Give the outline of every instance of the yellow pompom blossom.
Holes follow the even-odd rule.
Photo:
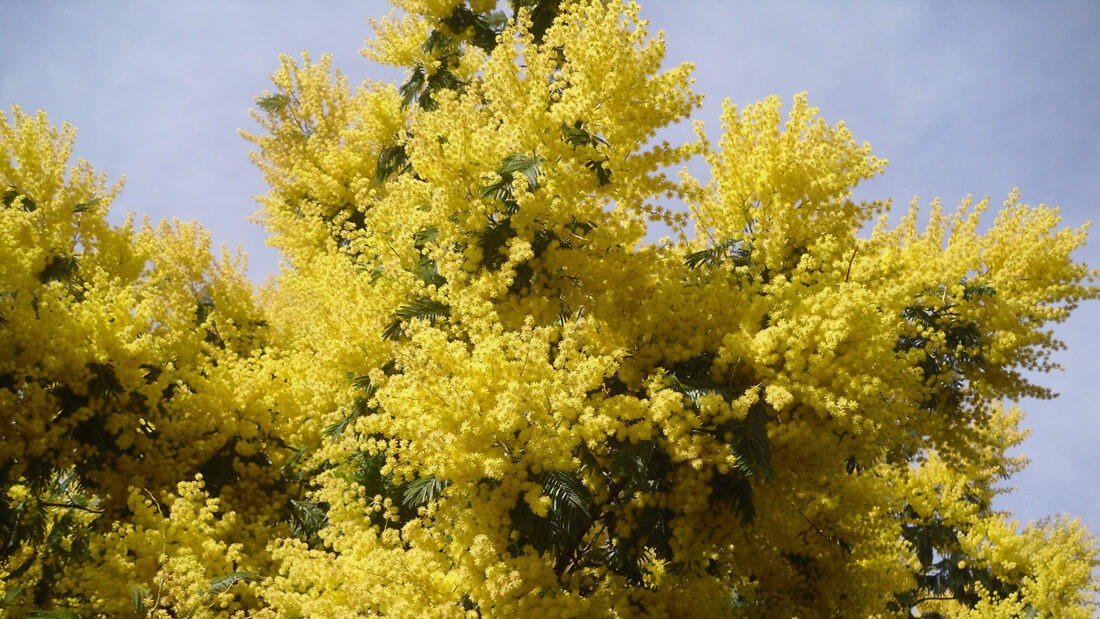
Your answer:
[[[180,483],[177,493],[163,506],[148,493],[133,488],[128,498],[130,516],[90,542],[89,552],[104,559],[85,563],[67,572],[61,585],[83,601],[82,611],[93,611],[102,616],[123,616],[134,614],[157,618],[184,616],[197,618],[223,616],[247,603],[248,597],[241,598],[241,588],[258,576],[257,572],[248,570],[244,532],[236,513],[223,511],[219,500],[205,494],[200,474],[198,481]]]
[[[328,520],[313,534],[278,546],[279,571],[259,586],[274,616],[320,615],[773,616],[815,615],[823,608],[858,616],[932,610],[925,597],[950,597],[963,607],[1024,594],[1022,582],[995,574],[963,540],[1001,520],[990,509],[995,484],[1021,466],[1004,451],[1019,441],[1018,414],[1000,401],[1046,393],[1019,373],[1044,366],[1055,343],[1043,327],[1095,292],[1069,254],[1085,240],[1083,231],[1058,231],[1052,209],[1022,206],[1014,193],[1000,219],[979,235],[984,204],[965,203],[951,216],[935,202],[927,229],[917,230],[917,206],[892,230],[884,218],[869,239],[859,233],[888,203],[854,203],[851,190],[885,166],[841,124],[829,125],[801,94],[784,120],[778,97],[739,110],[727,104],[718,146],[652,144],[656,129],[686,118],[699,101],[690,89],[689,67],[661,69],[662,42],[648,38],[636,6],[613,2],[537,3],[509,15],[453,1],[400,3],[401,12],[378,22],[367,56],[409,70],[401,88],[368,83],[352,94],[327,60],[298,66],[286,57],[261,105],[258,161],[272,184],[263,215],[288,264],[269,294],[272,325],[285,337],[285,400],[311,428],[300,436],[314,477],[309,509],[324,509]],[[706,186],[665,172],[702,152],[714,178]],[[651,220],[697,238],[648,246],[644,239]],[[1095,546],[1070,535],[1074,566],[1088,565]],[[670,197],[684,202],[686,214],[664,210]],[[1088,577],[1051,585],[1081,591]],[[940,555],[952,553],[964,567],[947,568]]]
[[[5,543],[0,555],[5,607],[16,616],[32,607],[117,608],[121,599],[106,599],[92,589],[63,585],[79,563],[94,567],[117,556],[96,553],[102,537],[137,516],[129,496],[138,491],[165,502],[181,480],[205,473],[208,491],[259,524],[279,518],[282,477],[272,463],[286,458],[274,448],[276,421],[265,406],[257,380],[267,328],[239,258],[211,255],[209,235],[192,222],[110,226],[104,216],[118,189],[82,161],[69,165],[74,129],[51,126],[43,113],[31,116],[14,107],[9,116],[0,113],[0,239],[0,364],[0,484],[4,490],[0,519]],[[131,559],[144,561],[159,552],[150,546],[130,550]],[[251,534],[247,527],[234,527],[239,544]],[[252,544],[260,551],[266,544],[265,533]],[[196,544],[207,538],[207,531],[194,531]]]
[[[69,608],[90,615],[305,617],[545,617],[1088,616],[1095,611],[1097,541],[1065,517],[1021,527],[991,506],[1002,482],[1022,467],[1019,398],[1051,395],[1022,373],[1053,368],[1051,325],[1097,294],[1089,268],[1071,259],[1086,231],[1060,228],[1057,209],[1025,205],[1015,190],[990,222],[988,200],[911,208],[891,227],[888,201],[856,202],[852,190],[886,166],[841,123],[829,124],[801,93],[787,112],[777,96],[746,107],[724,106],[720,139],[677,145],[655,142],[659,129],[687,119],[699,104],[687,66],[663,67],[664,47],[633,4],[615,0],[521,0],[500,11],[489,0],[405,0],[377,23],[364,55],[408,70],[401,86],[367,82],[353,90],[327,57],[284,57],[258,104],[254,159],[270,185],[260,217],[284,259],[282,271],[254,296],[235,258],[212,259],[207,236],[193,223],[111,227],[101,219],[112,190],[83,163],[64,176],[71,134],[17,111],[4,128],[6,190],[0,230],[14,240],[0,255],[0,407],[5,413],[2,523],[21,539],[2,556],[9,612]],[[707,184],[675,170],[697,155],[711,167]],[[18,510],[45,509],[35,531],[20,524]],[[647,241],[658,224],[673,240]]]

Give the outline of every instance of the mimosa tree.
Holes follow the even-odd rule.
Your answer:
[[[1057,209],[1025,205],[1014,190],[990,222],[989,201],[916,205],[891,224],[889,202],[854,201],[853,188],[883,171],[886,162],[798,95],[785,115],[778,97],[741,108],[725,104],[719,138],[676,145],[657,141],[658,130],[688,119],[699,104],[687,66],[664,68],[662,39],[651,37],[636,5],[601,0],[516,0],[499,12],[492,1],[408,0],[376,26],[367,57],[408,69],[405,83],[349,85],[327,58],[285,58],[259,103],[255,158],[270,186],[261,215],[285,267],[254,299],[233,260],[212,261],[200,233],[188,226],[113,229],[79,206],[112,194],[86,173],[68,194],[40,187],[33,157],[68,155],[48,140],[18,140],[31,121],[21,115],[4,137],[8,155],[3,231],[14,243],[0,261],[4,347],[0,361],[6,479],[4,569],[36,588],[36,595],[7,593],[12,607],[168,616],[345,617],[1092,616],[1098,542],[1075,520],[1020,525],[993,507],[1001,484],[1023,464],[1007,452],[1022,440],[1018,399],[1051,395],[1024,372],[1052,369],[1053,325],[1097,292],[1089,269],[1071,258],[1086,230],[1060,228]],[[22,528],[11,506],[35,503],[63,539],[80,541],[81,554]],[[84,484],[84,504],[55,496],[64,479]],[[693,156],[708,164],[710,180],[698,182],[682,169]],[[47,241],[13,226],[65,229]],[[58,340],[49,351],[31,346],[43,333]],[[33,570],[20,562],[43,548]]]

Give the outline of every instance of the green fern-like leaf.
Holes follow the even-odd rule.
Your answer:
[[[579,477],[572,473],[564,471],[547,471],[536,477],[542,486],[542,495],[551,499],[551,505],[546,516],[539,516],[533,512],[525,499],[520,498],[510,513],[511,523],[517,535],[509,551],[519,555],[528,546],[540,553],[551,552],[555,555],[556,570],[561,574],[572,561],[585,534],[593,526],[592,503],[590,494]]]
[[[287,108],[290,102],[288,96],[280,93],[260,98],[257,103],[261,109],[269,113],[274,114],[280,113]]]
[[[592,133],[585,129],[583,121],[577,121],[572,127],[563,123],[561,127],[565,141],[575,148],[583,146],[596,145],[608,145],[608,142],[602,136]]]
[[[38,209],[36,202],[29,197],[12,186],[10,186],[0,197],[0,203],[7,208],[18,206],[26,212],[33,212]]]
[[[433,474],[417,479],[405,485],[403,493],[403,504],[407,507],[416,508],[427,504],[431,501],[435,500],[442,496],[443,490],[450,485],[449,481],[437,479]]]
[[[510,178],[502,178],[496,182],[482,187],[479,193],[480,197],[485,198],[489,198],[506,203],[513,201],[513,192]]]
[[[737,463],[738,469],[747,476],[760,474],[769,479],[775,475],[771,462],[770,446],[766,425],[768,418],[766,406],[763,402],[758,402],[749,408],[746,418],[730,423],[729,428],[733,436],[730,447]]]
[[[589,159],[586,163],[585,166],[596,174],[599,185],[604,186],[611,182],[611,170],[606,166],[607,159],[599,161]]]
[[[10,607],[26,589],[23,585],[12,587],[5,592],[3,599],[0,603],[0,609]]]
[[[210,581],[207,593],[209,595],[216,595],[226,591],[235,584],[239,582],[256,581],[259,577],[259,573],[254,571],[238,571],[233,573],[214,578]]]
[[[408,304],[400,307],[394,312],[394,319],[383,332],[383,338],[389,340],[397,340],[403,333],[403,323],[408,320],[419,319],[433,322],[442,317],[450,316],[450,307],[446,304],[428,297],[419,297]]]
[[[497,181],[481,188],[480,193],[481,198],[491,198],[504,202],[513,212],[515,208],[511,203],[514,199],[512,183],[517,173],[523,174],[527,178],[528,190],[533,191],[538,188],[541,174],[539,166],[541,162],[538,158],[516,153],[507,156],[496,171],[499,177]]]
[[[434,226],[422,229],[416,232],[413,237],[414,241],[414,247],[421,249],[427,245],[436,241],[439,235],[439,229]]]
[[[295,448],[276,437],[275,441],[280,447],[292,452],[291,456],[283,465],[281,471],[283,478],[288,481],[297,482],[303,482],[307,474],[298,466],[302,459],[309,450],[309,446],[303,446],[299,448]]]
[[[527,178],[529,189],[533,191],[538,187],[538,180],[541,174],[539,166],[541,161],[535,157],[519,154],[511,154],[504,159],[501,166],[497,171],[502,176],[506,176],[510,178],[517,172],[521,173]]]
[[[73,209],[77,214],[86,212],[100,205],[102,201],[101,197],[93,195],[86,202],[78,203]]]
[[[421,93],[426,85],[427,77],[422,65],[418,65],[414,70],[407,81],[398,89],[402,99],[401,105],[402,109],[407,108]]]
[[[510,218],[506,217],[502,219],[491,219],[486,227],[479,235],[478,244],[482,251],[482,267],[491,270],[499,268],[505,261],[504,249],[509,239],[515,236],[516,232],[512,226]]]
[[[446,304],[428,297],[421,297],[414,300],[408,304],[400,307],[394,312],[395,317],[403,319],[416,319],[433,320],[450,315],[450,307]]]
[[[422,50],[429,54],[437,54],[448,51],[452,46],[454,42],[454,37],[449,35],[442,31],[438,30],[434,30],[421,46]]]
[[[110,364],[88,363],[87,368],[92,372],[92,378],[88,384],[88,390],[90,394],[100,397],[116,397],[125,391],[116,374],[113,366]]]
[[[357,376],[349,373],[348,380],[361,392],[355,399],[349,412],[339,421],[323,429],[322,435],[328,437],[333,441],[340,437],[349,427],[353,426],[355,421],[360,418],[374,413],[375,410],[370,403],[376,392],[376,388],[367,375]]]
[[[996,292],[994,288],[985,284],[967,284],[964,279],[965,288],[964,286],[963,297],[966,300],[970,300],[987,296],[994,296]]]
[[[747,477],[737,473],[732,474],[718,474],[713,477],[710,483],[711,489],[711,500],[726,505],[734,510],[745,524],[753,524],[755,517],[755,506],[753,500],[753,488]]]
[[[145,615],[148,610],[146,604],[152,597],[150,590],[143,585],[133,584],[130,589],[132,607],[136,615]]]
[[[398,319],[394,319],[386,326],[382,333],[382,338],[386,340],[397,341],[404,333],[402,322]]]
[[[589,492],[580,479],[575,475],[562,471],[550,471],[541,475],[539,479],[543,486],[542,494],[550,498],[552,502],[552,512],[562,512],[571,510],[586,518],[591,518]]]
[[[386,181],[389,177],[406,173],[411,168],[404,144],[397,144],[383,147],[380,151],[376,164],[375,169],[374,179],[376,183],[381,184]]]
[[[667,476],[672,467],[670,458],[660,447],[657,441],[641,441],[632,443],[623,443],[616,448],[611,459],[610,472],[613,478],[620,480],[626,491],[659,491],[666,490],[669,484]]]
[[[714,267],[728,260],[735,266],[747,266],[751,264],[751,247],[741,245],[736,241],[726,241],[690,254],[686,257],[685,262],[689,268],[694,269],[704,265]]]
[[[475,13],[465,6],[459,5],[447,19],[443,22],[451,32],[457,35],[463,35],[469,31],[469,41],[486,52],[490,52],[496,47],[497,39],[507,22],[507,16],[502,12],[497,11],[487,14]]]
[[[689,254],[686,258],[685,262],[689,268],[694,269],[704,264],[711,265],[716,264],[719,259],[719,252],[715,246]]]
[[[646,548],[650,548],[662,559],[668,561],[672,558],[671,543],[671,528],[669,524],[674,515],[670,509],[646,506],[637,513],[631,535],[626,538],[611,539],[606,549],[606,564],[611,570],[627,579],[630,583],[637,586],[643,584],[643,576],[639,566]]]
[[[415,272],[421,281],[427,285],[439,287],[443,285],[447,282],[446,278],[441,275],[438,268],[438,261],[432,259],[427,256],[422,256],[415,268]]]
[[[290,531],[295,537],[308,543],[318,542],[317,536],[321,529],[328,527],[329,521],[328,510],[316,502],[308,499],[289,499],[288,504],[290,515]]]
[[[333,441],[337,440],[347,429],[353,425],[356,420],[372,412],[367,400],[357,398],[354,402],[348,414],[343,417],[337,422],[328,426],[322,431],[322,435]]]
[[[53,255],[48,259],[44,268],[39,274],[39,280],[43,283],[48,283],[54,281],[68,281],[76,274],[79,268],[79,262],[76,256],[70,255]]]

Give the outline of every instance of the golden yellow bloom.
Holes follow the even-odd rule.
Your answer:
[[[84,163],[68,164],[74,132],[16,110],[0,119],[0,238],[0,356],[0,515],[5,613],[70,608],[104,616],[396,617],[875,616],[1088,616],[1095,611],[1097,541],[1068,518],[1021,526],[991,508],[1000,482],[1021,468],[1018,398],[1051,395],[1022,372],[1051,368],[1052,324],[1098,293],[1089,268],[1072,260],[1087,230],[1060,228],[1057,209],[1025,205],[1015,190],[989,223],[990,201],[965,198],[956,209],[914,203],[892,228],[886,201],[853,201],[855,185],[882,172],[886,162],[798,95],[786,113],[778,96],[741,108],[725,104],[719,137],[676,146],[653,141],[659,129],[688,118],[699,103],[687,66],[663,68],[664,42],[651,36],[636,4],[613,0],[524,0],[498,14],[489,0],[405,0],[376,26],[364,55],[408,70],[402,86],[366,83],[353,91],[328,57],[282,58],[271,90],[259,96],[254,158],[270,187],[259,216],[285,260],[282,271],[257,292],[243,276],[243,258],[211,252],[209,235],[192,223],[106,223],[106,207],[118,190]],[[670,172],[697,154],[711,167],[709,183]],[[671,238],[648,242],[660,226]]]

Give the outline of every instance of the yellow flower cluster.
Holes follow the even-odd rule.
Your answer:
[[[250,595],[240,589],[259,575],[246,569],[245,542],[249,536],[236,514],[223,512],[219,500],[207,496],[200,475],[197,481],[180,483],[176,494],[164,505],[136,488],[131,489],[128,499],[129,517],[93,539],[89,553],[105,560],[85,563],[69,570],[59,584],[88,610],[107,616],[125,616],[132,613],[160,619],[182,615],[197,618],[224,616],[247,604]]]
[[[43,112],[31,117],[17,108],[0,115],[0,237],[0,357],[0,482],[7,491],[2,514],[6,549],[0,558],[6,606],[16,616],[46,599],[107,613],[130,604],[129,583],[145,582],[159,549],[136,541],[126,550],[110,540],[142,521],[133,500],[135,492],[168,506],[179,482],[205,473],[208,491],[258,523],[279,517],[279,473],[272,465],[285,459],[272,442],[277,424],[263,398],[263,386],[258,384],[267,326],[244,272],[243,257],[212,256],[209,235],[195,224],[174,223],[111,226],[105,219],[108,205],[119,190],[82,161],[69,165],[75,130],[50,126]],[[134,569],[126,579],[71,577],[108,570],[104,562],[122,561]],[[191,528],[189,544],[207,544],[211,530]],[[219,568],[204,556],[190,561],[215,577]],[[218,525],[240,543],[249,527]],[[193,524],[181,510],[172,514],[180,526]]]
[[[802,93],[785,116],[776,96],[742,109],[726,104],[718,143],[654,144],[658,130],[687,118],[698,105],[687,66],[663,68],[664,43],[649,36],[638,6],[615,0],[525,0],[505,16],[489,0],[406,0],[376,26],[366,56],[409,69],[402,86],[368,83],[353,91],[328,58],[284,58],[258,103],[255,159],[270,186],[259,217],[285,258],[282,271],[255,294],[237,258],[212,256],[207,235],[194,224],[108,226],[102,215],[116,191],[82,162],[67,168],[73,132],[15,110],[0,122],[0,233],[14,241],[0,248],[0,469],[5,496],[0,521],[20,541],[0,556],[7,612],[68,607],[99,615],[301,617],[607,616],[612,617],[1011,615],[1087,616],[1095,610],[1097,542],[1079,524],[1063,519],[1020,528],[991,507],[999,482],[1024,465],[1008,453],[1023,437],[1016,398],[1050,395],[1022,372],[1050,368],[1051,324],[1097,294],[1089,268],[1071,259],[1086,231],[1060,228],[1056,209],[1024,205],[1015,191],[990,226],[983,220],[989,202],[967,199],[951,214],[934,200],[923,228],[917,203],[891,228],[887,202],[855,203],[852,188],[886,166],[842,124],[829,125]],[[707,185],[670,170],[701,154],[713,172]],[[673,230],[674,240],[646,242],[653,223]],[[46,514],[32,527],[19,514]]]

